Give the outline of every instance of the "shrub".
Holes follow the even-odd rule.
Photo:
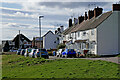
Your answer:
[[[63,49],[67,46],[64,44],[59,44],[57,47],[57,49]]]

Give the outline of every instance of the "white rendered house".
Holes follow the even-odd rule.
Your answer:
[[[113,10],[102,14],[102,8],[98,8],[98,7],[93,10],[94,11],[89,10],[88,15],[88,17],[85,12],[85,16],[80,16],[78,19],[78,24],[74,25],[69,19],[69,28],[66,29],[63,33],[63,40],[68,48],[78,49],[82,51],[83,50],[89,50],[89,53],[99,55],[115,55],[119,53],[120,53],[120,36],[119,38],[120,32],[120,4],[113,4]]]
[[[43,48],[48,49],[56,49],[59,42],[57,39],[58,35],[54,34],[52,31],[48,31],[43,37]]]

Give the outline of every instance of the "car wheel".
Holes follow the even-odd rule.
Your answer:
[[[49,56],[46,56],[46,59],[49,59]]]
[[[68,58],[69,58],[68,54],[67,57]]]
[[[62,55],[59,56],[62,57]]]
[[[68,55],[65,55],[65,58],[68,58]]]
[[[37,58],[36,54],[35,57],[36,58]]]

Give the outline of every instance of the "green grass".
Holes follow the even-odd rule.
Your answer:
[[[120,53],[119,55],[116,56],[119,57],[120,57]]]
[[[119,74],[118,70],[118,65],[115,63],[103,61],[98,60],[96,61],[89,60],[77,59],[72,59],[66,60],[68,59],[51,60],[46,60],[42,58],[43,59],[37,58],[28,58],[30,57],[25,58],[24,56],[16,55],[3,55],[2,58],[2,76],[4,78],[118,78]]]

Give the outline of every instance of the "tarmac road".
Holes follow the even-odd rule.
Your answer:
[[[49,60],[62,59],[83,59],[96,60],[102,60],[115,63],[120,64],[120,57],[108,57],[96,58],[64,58],[53,56],[49,56]]]

